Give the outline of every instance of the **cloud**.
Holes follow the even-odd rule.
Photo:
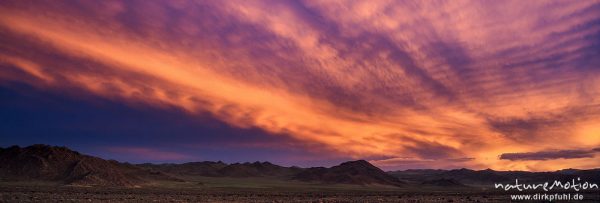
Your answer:
[[[564,159],[572,159],[587,158],[591,158],[595,157],[596,153],[600,152],[597,148],[589,150],[567,150],[545,151],[534,152],[514,153],[505,153],[500,155],[499,158],[501,159],[514,161],[529,160],[541,160]]]
[[[519,169],[531,167],[537,163],[507,164],[496,156],[507,151],[541,151],[560,143],[566,148],[599,146],[600,72],[597,54],[600,44],[597,36],[600,31],[598,3],[594,1],[529,2],[511,1],[484,3],[475,1],[423,2],[381,1],[377,2],[329,1],[272,2],[268,1],[164,1],[54,2],[46,4],[27,1],[3,1],[0,6],[0,81],[21,82],[49,91],[81,91],[128,104],[143,104],[168,109],[176,108],[194,116],[207,114],[236,128],[258,128],[274,136],[288,136],[313,148],[355,158],[407,156],[425,160],[475,158],[459,164],[466,166],[505,169]],[[584,161],[568,160],[572,167],[589,166]]]
[[[379,167],[384,169],[395,170],[418,169],[429,169],[433,168],[440,169],[449,169],[464,168],[467,163],[474,161],[474,158],[465,157],[461,158],[424,159],[420,158],[410,157],[394,157],[394,158],[370,160],[370,162]]]

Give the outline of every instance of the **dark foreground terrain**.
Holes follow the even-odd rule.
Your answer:
[[[41,185],[18,185],[3,183],[0,187],[0,202],[510,202],[510,193],[490,189],[486,190],[472,188],[459,190],[455,189],[431,188],[403,188],[359,187],[339,185],[335,187],[331,186],[323,187],[317,186],[313,187],[285,186],[277,188],[243,187],[227,187],[199,186],[195,188],[187,187],[175,187],[171,186],[134,188],[63,186]],[[600,202],[600,194],[597,190],[595,193],[581,193],[585,199],[577,202]]]
[[[0,202],[129,202],[504,202],[508,201],[508,196],[499,194],[463,192],[414,192],[402,191],[348,190],[292,190],[245,188],[223,188],[201,189],[129,188],[70,187],[29,186],[25,187],[17,186],[0,186]]]

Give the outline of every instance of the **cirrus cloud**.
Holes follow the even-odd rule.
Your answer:
[[[501,154],[499,158],[502,159],[515,161],[522,160],[541,160],[564,159],[570,159],[587,158],[591,158],[595,157],[596,153],[600,153],[600,148],[594,148],[596,149],[584,150],[565,150],[543,151],[535,152],[513,153],[507,153]]]
[[[498,159],[498,155],[510,151],[541,151],[560,143],[566,148],[599,146],[600,142],[600,77],[598,53],[600,46],[599,1],[480,2],[476,1],[428,2],[398,1],[201,1],[104,1],[100,2],[74,1],[43,3],[31,1],[2,1],[0,7],[0,81],[19,81],[47,90],[77,90],[126,103],[140,102],[153,106],[178,108],[194,115],[206,113],[237,128],[259,128],[275,136],[290,136],[295,140],[353,157],[414,157],[422,160],[473,158],[459,163],[462,167],[542,170],[553,169],[532,160],[514,163],[507,159]],[[589,167],[596,163],[589,156],[587,160],[564,160],[563,166]]]

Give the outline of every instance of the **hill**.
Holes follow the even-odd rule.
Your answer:
[[[392,185],[399,186],[403,184],[402,182],[366,161],[364,160],[360,160],[354,161],[345,162],[339,165],[329,168],[319,167],[309,168],[295,175],[292,179],[303,181],[314,181],[326,183],[345,184],[355,184],[366,185],[373,184]]]
[[[39,144],[23,148],[17,146],[13,146],[8,148],[0,148],[0,179],[10,181],[26,181],[30,180],[45,181],[52,181],[72,185],[97,186],[120,186],[131,187],[146,183],[149,180],[164,180],[181,181],[160,172],[145,170],[129,164],[120,163],[116,161],[110,161],[95,157],[84,155],[64,147],[57,147]]]
[[[254,162],[252,163],[237,163],[229,165],[225,167],[217,172],[223,176],[232,177],[268,177],[287,177],[291,176],[296,173],[300,172],[302,169],[295,167],[285,167],[273,164],[269,162]]]
[[[269,162],[224,163],[208,161],[177,164],[139,164],[135,165],[84,155],[64,147],[57,147],[45,145],[34,145],[23,148],[15,146],[7,148],[0,148],[0,181],[48,181],[71,185],[94,186],[120,186],[131,187],[154,184],[158,181],[174,181],[183,182],[183,178],[189,181],[208,180],[222,180],[226,182],[233,179],[220,179],[221,177],[236,178],[255,178],[263,180],[275,180],[281,182],[292,180],[307,182],[318,182],[326,184],[385,185],[401,186],[405,185],[451,187],[480,186],[491,186],[495,183],[513,183],[517,178],[521,182],[540,183],[557,180],[564,182],[579,178],[583,181],[594,182],[600,182],[600,169],[581,170],[577,169],[567,169],[551,172],[505,171],[460,169],[450,170],[438,170],[428,169],[385,172],[363,160],[345,162],[339,165],[328,168],[322,167],[304,168],[280,166]],[[200,177],[209,177],[205,179]]]
[[[228,164],[221,162],[204,161],[202,162],[192,162],[180,164],[151,164],[149,163],[136,165],[137,166],[148,169],[165,172],[166,173],[181,176],[196,176],[219,177],[289,177],[303,169],[295,167],[285,167],[273,164],[269,162],[238,163]]]
[[[200,162],[191,162],[179,164],[174,164],[170,163],[166,164],[155,164],[149,163],[139,164],[135,166],[151,170],[160,171],[165,173],[177,175],[196,176],[201,176],[216,177],[220,176],[219,170],[227,166],[228,165],[220,161],[219,162],[205,161]]]
[[[194,162],[179,164],[141,164],[136,166],[179,176],[193,176],[224,177],[244,178],[253,177],[266,177],[277,178],[283,180],[289,180],[289,179],[307,182],[319,182],[331,184],[351,184],[366,185],[370,184],[393,185],[398,186],[402,184],[398,179],[390,175],[366,161],[362,160],[346,162],[330,168],[316,167],[306,169],[297,167],[285,167],[273,164],[269,162],[252,162],[227,164],[222,162],[212,162],[208,161],[202,162]]]

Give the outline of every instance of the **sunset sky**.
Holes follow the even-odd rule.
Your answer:
[[[364,159],[386,170],[421,168],[457,168],[546,171],[567,168],[600,168],[600,1],[414,1],[320,0],[298,1],[261,0],[151,1],[52,1],[0,0],[0,147],[39,143],[66,146],[87,154],[129,162],[182,162],[207,160],[231,162],[266,161],[288,166],[331,166],[347,160]]]

